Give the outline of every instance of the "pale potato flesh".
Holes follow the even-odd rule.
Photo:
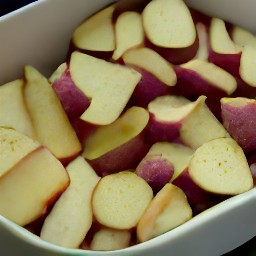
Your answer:
[[[146,241],[162,234],[182,224],[192,218],[192,211],[187,200],[185,193],[179,188],[174,185],[169,183],[164,186],[153,199],[143,215],[140,220],[137,226],[137,235],[140,242]]]
[[[138,47],[144,44],[144,33],[141,15],[139,13],[135,12],[125,12],[121,14],[120,14],[115,24],[115,31],[116,47],[112,57],[115,60],[119,59],[125,52],[131,48]]]
[[[248,44],[256,45],[256,36],[249,31],[243,28],[238,26],[234,26],[231,33],[232,40],[238,45],[242,47],[243,47]]]
[[[78,248],[92,225],[93,217],[91,202],[92,194],[95,187],[99,180],[98,176],[86,161],[82,157],[78,157],[70,163],[66,168],[70,178],[70,185],[58,200],[44,222],[40,236],[44,240],[68,248]]]
[[[42,144],[47,146],[54,154],[59,159],[65,159],[74,156],[79,153],[81,149],[81,145],[73,128],[71,125],[67,116],[55,92],[45,77],[34,68],[30,66],[25,66],[25,73],[26,80],[25,89],[25,99],[35,132],[37,140]]]
[[[51,75],[48,80],[49,80],[49,81],[52,85],[56,80],[60,79],[62,75],[65,71],[67,68],[67,63],[65,62],[61,64],[57,67],[57,68]]]
[[[189,147],[186,146],[181,144],[165,142],[160,142],[153,144],[147,155],[149,156],[158,154],[162,157],[167,159],[173,164],[174,168],[174,173],[172,177],[171,181],[173,180],[187,167],[190,160],[194,152],[194,150]]]
[[[0,87],[0,113],[1,111],[0,120],[0,126],[10,127],[22,133],[23,133],[32,138],[35,136],[34,131],[29,114],[28,114],[23,96],[24,80],[18,79],[1,86]]]
[[[90,249],[95,250],[103,251],[124,249],[129,246],[131,238],[131,231],[127,230],[119,230],[107,228],[102,228],[94,234],[92,241],[90,245]]]
[[[207,30],[207,28],[203,23],[199,22],[197,23],[196,24],[196,29],[199,41],[199,47],[197,52],[194,58],[193,59],[207,60],[208,58],[209,53],[208,52],[208,42],[209,38]]]
[[[40,146],[40,144],[27,136],[13,129],[9,128],[0,127],[0,153],[1,151],[0,158],[0,177],[6,172],[7,172],[16,164],[23,158],[28,154]]]
[[[69,184],[69,177],[65,169],[62,165],[46,147],[39,147],[27,155],[13,167],[0,177],[0,214],[20,225],[23,226],[34,221],[42,215],[50,204],[64,191]]]
[[[79,48],[87,50],[96,51],[113,51],[115,48],[115,41],[114,28],[112,22],[112,16],[114,8],[114,4],[93,15],[79,26],[75,30],[73,33],[72,38],[73,43]]]
[[[156,120],[160,121],[171,122],[175,122],[179,121],[183,119],[191,113],[195,107],[195,103],[190,101],[184,97],[180,96],[164,95],[166,96],[161,96],[150,102],[148,106],[148,109],[150,113],[154,114]]]
[[[149,119],[149,114],[145,109],[138,107],[133,107],[129,109],[113,123],[107,126],[100,127],[97,131],[86,140],[84,147],[83,156],[88,159],[94,159],[105,154],[106,153],[130,141],[143,131],[147,124]]]
[[[208,82],[213,86],[222,90],[228,94],[229,95],[230,95],[235,91],[237,87],[237,83],[234,77],[226,71],[223,69],[212,63],[202,60],[196,59],[198,60],[192,60],[186,63],[181,65],[181,67],[197,72],[197,74],[201,76],[204,80]]]
[[[130,68],[117,64],[112,63],[78,52],[73,52],[71,57],[70,68],[71,77],[77,87],[89,98],[91,98],[91,104],[82,115],[81,120],[98,125],[106,125],[115,121],[123,111],[131,96],[136,86],[141,79],[141,75],[136,71]]]
[[[94,215],[97,221],[103,225],[110,228],[119,229],[129,229],[135,227],[145,210],[149,204],[153,197],[153,193],[151,188],[143,179],[139,177],[135,174],[129,171],[123,171],[118,173],[105,176],[99,182],[95,189],[92,200],[92,204]]]
[[[195,149],[207,142],[211,140],[216,138],[220,138],[228,136],[227,132],[221,123],[217,119],[209,109],[205,103],[206,97],[201,95],[196,102],[196,106],[191,114],[184,121],[180,131],[180,136],[182,140],[187,145]]]
[[[216,18],[212,18],[209,31],[210,43],[211,47],[215,52],[223,54],[236,54],[240,52],[241,52],[241,47],[235,44],[230,37],[226,28],[225,23],[222,19]]]
[[[236,141],[230,138],[219,138],[206,143],[196,150],[188,166],[190,176],[196,184],[205,190],[216,194],[235,195],[247,191],[253,187],[253,179],[245,156],[243,151]]]
[[[150,41],[154,44],[161,47],[170,48],[178,48],[187,47],[193,44],[196,38],[196,31],[190,12],[188,8],[183,1],[179,0],[156,0],[150,2],[144,9],[142,15],[145,32]]]
[[[163,58],[163,57],[153,50],[149,48],[141,47],[142,48],[138,48],[132,49],[126,52],[123,56],[124,63],[128,65],[132,65],[137,66],[147,71],[152,74],[160,80],[160,81],[169,86],[173,86],[176,84],[177,80],[176,74],[171,64]]]
[[[244,46],[242,52],[239,71],[241,78],[248,84],[253,87],[256,87],[256,39],[254,44],[249,44]]]

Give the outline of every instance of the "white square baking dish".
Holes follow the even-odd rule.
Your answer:
[[[95,255],[142,256],[169,255],[182,256],[186,255],[205,256],[214,256],[221,255],[239,246],[256,235],[256,223],[255,219],[256,209],[256,187],[246,193],[233,197],[205,211],[179,227],[165,234],[146,242],[120,251],[108,252],[98,252],[66,249],[47,243],[8,220],[0,216],[0,255],[51,256],[55,255],[90,256]],[[49,76],[58,65],[64,61],[73,29],[85,18],[112,1],[106,0],[95,1],[91,0],[41,0],[0,18],[0,85],[22,76],[24,65],[29,64],[39,69],[44,75]],[[252,0],[240,1],[235,0],[219,1],[187,0],[189,5],[212,15],[220,17],[239,25],[244,26],[256,33],[256,26],[254,12],[256,8],[256,2]]]

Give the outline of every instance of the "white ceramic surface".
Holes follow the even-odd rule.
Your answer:
[[[64,255],[83,256],[102,255],[129,256],[151,256],[160,255],[165,256],[169,255],[180,256],[188,255],[193,256],[217,256],[229,251],[249,240],[256,235],[256,188],[248,192],[234,197],[202,213],[183,225],[163,235],[144,243],[117,252],[98,252],[75,250],[69,250],[46,243],[24,229],[0,216],[0,256],[56,256]],[[67,50],[70,36],[75,26],[88,15],[111,1],[107,0],[42,0],[0,18],[0,84],[22,76],[24,64],[32,64],[47,76],[64,60]],[[229,0],[222,1],[188,0],[189,4],[212,15],[221,17],[246,27],[256,32],[255,12],[256,8],[256,1],[252,0],[241,1]]]

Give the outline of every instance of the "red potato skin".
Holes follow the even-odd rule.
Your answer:
[[[146,141],[151,145],[157,142],[161,142],[165,141],[172,142],[177,141],[179,138],[180,132],[179,132],[182,125],[182,120],[180,120],[176,122],[166,122],[157,120],[157,118],[153,115],[155,114],[150,113],[150,118],[149,123],[146,129]]]
[[[187,167],[172,183],[182,189],[186,195],[193,212],[193,215],[196,215],[213,206],[223,201],[229,197],[227,196],[219,195],[207,192],[196,184],[194,182],[189,174],[189,170]]]
[[[142,76],[141,80],[140,81],[137,85],[129,101],[128,105],[131,106],[137,106],[146,108],[149,103],[157,97],[163,95],[170,94],[172,90],[172,86],[168,86],[162,82],[160,80],[150,73],[142,69],[133,66],[132,68],[133,68],[139,72]]]
[[[149,151],[150,145],[145,142],[144,131],[128,142],[109,152],[97,158],[92,160],[86,159],[88,162],[97,173],[101,177],[117,172],[131,169],[135,169],[141,160],[147,153]]]
[[[239,70],[241,55],[241,53],[235,54],[222,54],[214,52],[212,49],[209,49],[209,52],[208,61],[211,62],[225,70],[231,74],[235,77],[239,77]]]
[[[52,87],[61,103],[64,110],[68,117],[71,124],[72,126],[72,118],[74,118],[84,111],[89,105],[90,103],[86,96],[82,94],[82,93],[74,84],[71,78],[70,73],[68,67],[63,73],[59,79],[55,81],[52,85]],[[65,166],[77,157],[80,153],[81,152],[75,152],[75,154],[71,156],[64,158],[59,159],[61,163]]]
[[[156,155],[152,156],[148,156],[144,157],[137,167],[135,173],[146,181],[150,186],[153,190],[155,194],[161,190],[164,186],[166,184],[170,181],[174,173],[174,168],[171,162],[164,158],[159,155]]]
[[[205,80],[196,72],[192,70],[186,69],[182,67],[176,65],[175,70],[177,77],[177,83],[175,87],[178,92],[178,94],[180,94],[186,97],[192,101],[195,101],[199,96],[204,95],[207,97],[206,102],[209,108],[218,119],[220,120],[221,116],[221,111],[220,100],[222,97],[226,97],[228,96],[226,92],[216,87],[209,83]]]
[[[232,94],[232,97],[247,97],[252,98],[256,97],[256,88],[249,85],[241,79],[239,72],[241,53],[235,54],[221,54],[214,52],[211,48],[209,51],[209,55],[208,60],[218,66],[225,70],[235,77],[235,78],[237,82],[237,87],[236,91]]]
[[[177,65],[185,63],[192,59],[196,54],[199,46],[199,42],[198,37],[197,37],[194,43],[190,46],[183,48],[166,48],[157,46],[152,43],[151,43],[146,37],[144,42],[145,46],[146,47],[150,48],[155,51],[172,64]]]
[[[69,119],[73,119],[75,117],[82,115],[84,111],[88,108],[90,104],[90,100],[79,90],[73,82],[71,78],[71,75],[69,69],[67,69],[58,80],[55,81],[52,85],[52,86],[61,102],[64,109],[69,118]]]
[[[196,100],[199,96],[204,95],[208,98],[212,97],[217,98],[215,97],[220,98],[228,95],[227,94],[226,92],[216,87],[205,80],[196,72],[176,65],[175,70],[177,77],[177,82],[176,87],[180,94],[183,94],[183,96],[189,98],[187,99]]]
[[[53,83],[52,86],[56,93],[72,125],[75,130],[80,141],[83,143],[86,138],[98,127],[86,122],[80,119],[80,117],[83,113],[90,105],[90,101],[76,86],[72,81],[69,69],[67,69],[58,80]],[[70,162],[70,158],[66,160],[65,159],[63,163]],[[73,156],[72,159],[73,161]]]
[[[255,130],[256,124],[256,102],[248,103],[242,107],[235,107],[228,104],[222,104],[221,108],[222,110],[222,116],[223,124],[233,139],[237,141],[237,142],[241,147],[245,153],[248,153],[256,150],[256,128]]]

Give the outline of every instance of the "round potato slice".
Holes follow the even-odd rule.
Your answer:
[[[141,178],[134,173],[129,171],[123,171],[121,172],[105,176],[99,182],[95,189],[92,200],[93,213],[98,222],[107,227],[118,229],[128,229],[132,228],[136,226],[140,218],[151,201],[153,197],[153,192],[151,188],[146,181]]]

